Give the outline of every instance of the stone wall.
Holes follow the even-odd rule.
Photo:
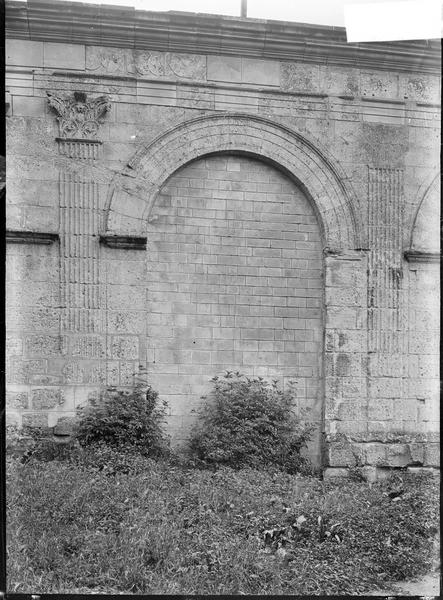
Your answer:
[[[70,41],[60,28],[58,42],[35,15],[46,6],[37,2],[33,18],[19,2],[9,6],[10,37],[7,41],[8,159],[7,360],[9,422],[55,425],[105,386],[131,386],[139,364],[146,366],[159,391],[171,404],[170,425],[181,439],[191,418],[187,408],[197,405],[212,372],[230,367],[270,376],[299,378],[300,398],[310,406],[324,433],[310,453],[333,473],[354,464],[389,466],[436,465],[438,458],[438,257],[439,79],[436,69],[412,61],[416,47],[412,42],[398,53],[398,67],[373,60],[374,48],[343,48],[327,27],[316,32],[331,51],[295,60],[274,49],[272,57],[251,45],[246,55],[235,49],[235,35],[224,34],[225,50],[214,54],[191,42],[168,49],[165,30],[130,47],[114,31],[115,44],[79,43],[90,34],[73,26]],[[267,45],[275,34],[270,23],[226,19],[226,27],[269,28]],[[20,29],[18,15],[24,15],[36,26]],[[429,66],[431,50],[421,49],[423,64]],[[75,120],[72,113],[81,109],[91,116]],[[202,36],[212,17],[208,16],[197,31]],[[385,45],[386,57],[397,51],[395,45]]]
[[[322,248],[316,216],[304,194],[287,178],[274,168],[256,160],[239,156],[223,155],[198,160],[179,170],[162,189],[152,213],[156,218],[148,227],[147,262],[147,299],[148,369],[155,387],[164,391],[180,437],[186,437],[192,416],[189,412],[200,404],[200,396],[208,391],[208,378],[227,369],[278,380],[284,384],[291,379],[297,380],[298,408],[310,408],[310,418],[320,424],[322,416],[321,410],[322,310],[323,301]]]

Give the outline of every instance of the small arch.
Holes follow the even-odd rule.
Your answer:
[[[439,252],[440,229],[434,217],[439,211],[439,189],[440,173],[436,173],[419,188],[417,196],[417,208],[415,212],[410,231],[407,252],[421,251],[434,252]]]
[[[353,208],[355,195],[345,173],[329,153],[294,130],[265,118],[252,115],[225,113],[219,113],[187,121],[171,129],[140,149],[131,160],[124,171],[116,176],[111,184],[107,200],[106,234],[143,234],[158,192],[169,177],[182,166],[198,158],[215,153],[237,153],[252,156],[271,163],[297,182],[308,195],[318,214],[326,247],[335,251],[357,248],[361,246],[360,227]]]

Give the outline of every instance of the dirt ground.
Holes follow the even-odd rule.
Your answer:
[[[369,595],[380,596],[411,596],[440,597],[440,573],[434,572],[416,580],[406,581],[398,583],[392,586],[392,589],[388,591],[376,591]]]

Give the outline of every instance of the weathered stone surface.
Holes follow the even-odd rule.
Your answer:
[[[7,337],[6,342],[6,352],[8,356],[8,357],[13,356],[18,356],[23,354],[23,343],[22,339],[18,338]]]
[[[386,446],[387,460],[387,464],[390,466],[399,467],[403,467],[408,465],[411,461],[411,455],[409,445],[405,444],[394,444]]]
[[[25,351],[28,357],[39,356],[56,356],[65,353],[65,348],[66,340],[64,337],[57,335],[34,335],[25,337]]]
[[[48,427],[48,417],[47,413],[32,413],[28,412],[23,414],[22,419],[22,426],[26,426],[46,428]]]
[[[113,75],[135,74],[135,65],[132,50],[121,48],[110,48],[98,46],[86,46],[86,71],[90,71],[93,73],[107,73]]]
[[[73,44],[64,44],[49,42],[44,42],[44,66],[50,68],[85,70],[85,48],[83,45]]]
[[[360,79],[361,92],[363,96],[382,98],[398,98],[398,75],[387,72],[382,73],[378,72],[377,73],[371,72],[361,72]]]
[[[26,409],[29,407],[28,400],[28,396],[27,392],[8,392],[6,395],[6,405],[8,409],[13,408],[22,409]]]
[[[364,452],[365,462],[370,465],[385,464],[386,460],[387,450],[386,446],[382,443],[371,443],[364,446]]]
[[[379,165],[388,164],[392,167],[398,167],[403,166],[406,153],[408,150],[408,131],[407,126],[370,123],[363,123],[362,129],[361,146],[366,155],[368,163],[374,165]]]
[[[391,421],[394,416],[394,401],[390,398],[383,398],[379,396],[374,396],[373,400],[369,401],[368,406],[368,417],[370,420],[381,421]]]
[[[112,341],[111,350],[111,354],[113,359],[137,359],[139,355],[139,344],[137,336],[113,336]]]
[[[425,445],[425,451],[424,466],[429,466],[440,467],[440,445],[435,443],[430,443]]]
[[[283,90],[297,92],[320,93],[319,78],[320,78],[318,66],[304,64],[283,62],[285,63],[281,63],[281,86]]]
[[[9,409],[6,413],[6,426],[10,426],[19,427],[21,426],[21,417],[19,413],[17,412],[13,412]]]
[[[348,478],[349,476],[349,469],[347,468],[342,468],[338,467],[334,468],[328,467],[324,469],[323,474],[324,479],[344,478]]]
[[[35,41],[32,27],[27,40],[7,40],[8,131],[8,228],[56,235],[51,246],[37,246],[24,234],[8,247],[7,272],[7,367],[9,420],[54,426],[61,413],[69,419],[75,408],[107,385],[131,387],[139,365],[147,366],[153,384],[170,404],[169,428],[177,440],[185,440],[201,395],[208,391],[210,376],[229,368],[287,383],[296,377],[298,406],[309,408],[318,428],[308,452],[320,464],[320,430],[324,428],[329,477],[363,463],[371,479],[382,468],[438,464],[438,442],[439,264],[424,262],[439,251],[438,224],[439,79],[428,66],[423,74],[402,65],[378,68],[369,49],[363,62],[341,63],[335,55],[309,54],[310,42],[297,60],[276,45],[271,54],[251,53],[249,38],[244,52],[205,55],[210,41],[199,47],[192,36],[183,49],[175,37],[160,45],[168,30],[161,29],[149,47],[139,44],[145,33],[137,28],[135,40],[113,45],[113,29],[106,42],[65,43],[51,33]],[[57,142],[60,114],[49,109],[46,92],[54,99],[108,96],[110,106],[93,142]],[[100,236],[146,239],[137,249],[99,244]],[[88,34],[73,21],[70,26],[77,41]],[[219,47],[225,51],[233,41],[222,36]],[[270,25],[256,24],[258,37]],[[81,114],[88,103],[76,102]],[[72,128],[61,133],[75,139]]]
[[[346,443],[331,443],[329,447],[328,454],[328,466],[333,467],[351,467],[357,465],[357,457],[358,455],[355,449],[350,444],[345,442]]]
[[[279,86],[280,82],[280,64],[276,61],[258,61],[254,59],[242,58],[242,82],[258,85]]]
[[[6,370],[6,376],[7,382],[18,384],[26,384],[31,382],[31,379],[34,374],[40,374],[45,372],[47,367],[47,360],[37,359],[35,360],[20,360],[12,361],[10,366]]]
[[[135,53],[135,68],[138,74],[150,77],[163,77],[185,79],[206,80],[206,58],[197,54],[181,54],[136,50]]]
[[[58,331],[59,325],[59,311],[54,308],[38,308],[34,309],[24,308],[19,308],[10,312],[10,317],[8,327],[11,331],[16,330],[29,330],[51,332]]]
[[[417,74],[399,74],[400,90],[400,95],[408,99],[425,102],[438,103],[440,99],[440,92],[439,87],[434,79],[425,75]]]
[[[105,340],[104,336],[92,335],[77,335],[75,336],[71,336],[69,340],[70,348],[70,353],[74,356],[85,358],[105,358]]]
[[[43,42],[7,39],[5,44],[6,54],[6,60],[7,64],[12,66],[33,67],[43,67]]]
[[[216,81],[235,82],[240,82],[242,77],[242,71],[241,58],[237,57],[217,56],[208,56],[207,60],[208,76],[208,80]]]
[[[61,436],[69,436],[73,433],[76,422],[76,417],[60,417],[57,422],[53,429],[54,435]]]

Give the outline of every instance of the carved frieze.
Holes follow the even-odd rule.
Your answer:
[[[60,96],[47,91],[48,101],[50,106],[58,115],[57,119],[59,123],[61,137],[73,139],[93,139],[97,137],[99,126],[103,121],[105,115],[110,109],[109,97],[103,95],[91,100],[89,100],[84,92],[74,92],[73,96]]]
[[[440,103],[440,88],[439,81],[437,78],[419,74],[415,75],[404,74],[400,74],[400,85],[401,97],[403,97],[415,101],[420,102]]]
[[[282,62],[280,68],[280,74],[281,88],[286,91],[297,92],[320,93],[319,68],[317,65]]]
[[[398,97],[398,75],[387,73],[382,73],[362,72],[360,78],[361,94],[366,97],[389,98],[389,99]]]
[[[174,78],[206,81],[206,56],[191,54],[181,54],[165,52],[138,50],[133,51],[129,49],[115,48],[107,48],[93,46],[87,47],[86,70],[98,73],[122,76],[126,75],[130,76],[139,75],[151,78]]]
[[[198,80],[206,80],[206,57],[201,55],[165,53],[146,51],[135,51],[135,62],[137,74],[153,77],[165,77]]]
[[[86,71],[102,72],[116,75],[135,74],[134,59],[131,49],[111,48],[96,46],[89,46],[86,50]]]

